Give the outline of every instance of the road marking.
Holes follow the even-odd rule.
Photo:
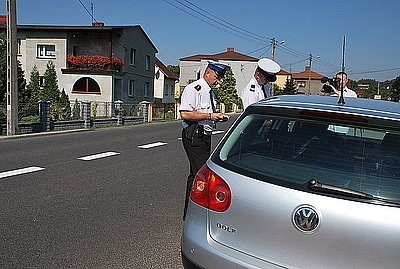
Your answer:
[[[157,142],[153,143],[145,145],[138,146],[138,148],[141,148],[146,149],[155,147],[160,146],[166,145],[168,143],[162,142]]]
[[[103,158],[111,156],[118,155],[121,153],[115,152],[103,152],[105,153],[101,153],[93,155],[91,155],[77,158],[80,160],[87,161],[98,159],[101,158]]]
[[[224,131],[220,130],[215,130],[217,131],[213,131],[212,134],[213,135],[224,133]]]
[[[18,175],[34,172],[41,171],[39,170],[43,170],[46,168],[31,166],[33,167],[30,167],[19,169],[3,172],[0,173],[0,178],[3,178]]]

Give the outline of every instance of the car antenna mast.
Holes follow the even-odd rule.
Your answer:
[[[342,67],[341,72],[342,80],[344,75],[345,69],[345,36],[343,36],[343,40],[342,55]],[[340,96],[338,102],[339,105],[344,105],[345,103],[344,97],[343,96],[344,86],[341,80],[340,87]]]

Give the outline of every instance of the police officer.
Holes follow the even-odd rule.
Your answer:
[[[228,66],[217,62],[209,62],[202,78],[186,86],[183,91],[181,98],[181,104],[179,109],[183,127],[182,134],[182,140],[184,148],[190,164],[190,172],[187,181],[186,195],[183,220],[185,220],[191,186],[194,178],[199,169],[203,166],[210,155],[211,149],[211,136],[216,121],[226,121],[228,117],[223,114],[216,111],[216,103],[214,97],[214,93],[211,88],[219,83],[224,76]]]
[[[252,78],[245,88],[241,91],[241,97],[244,110],[250,105],[262,99],[272,96],[269,86],[269,82],[275,82],[277,78],[276,75],[281,69],[279,65],[271,59],[263,58],[258,61],[258,65]]]

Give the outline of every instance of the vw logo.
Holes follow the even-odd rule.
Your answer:
[[[301,231],[307,233],[311,233],[315,231],[318,227],[320,222],[320,219],[315,209],[312,207],[308,205],[304,205],[300,206],[294,211],[293,216],[293,222],[295,227]]]

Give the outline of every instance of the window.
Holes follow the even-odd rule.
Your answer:
[[[145,70],[148,70],[146,71],[150,70],[150,56],[148,55],[146,55],[145,62]]]
[[[73,86],[72,92],[75,93],[84,93],[101,94],[100,88],[98,84],[94,79],[88,77],[84,77],[79,79],[78,79]]]
[[[165,85],[164,90],[165,97],[166,96],[168,96],[168,93],[169,85]]]
[[[135,80],[131,80],[129,81],[128,96],[130,96],[130,97],[134,96]]]
[[[306,87],[306,82],[304,81],[300,81],[297,83],[299,87]]]
[[[56,58],[56,56],[55,45],[44,45],[38,44],[37,47],[37,58]]]
[[[150,86],[150,83],[149,82],[145,82],[144,87],[144,97],[147,97],[148,95],[149,90]]]
[[[300,119],[254,114],[245,117],[238,124],[219,151],[218,156],[213,159],[223,165],[227,165],[236,172],[262,180],[273,182],[285,186],[297,186],[301,188],[311,179],[320,180],[327,184],[364,192],[390,199],[400,199],[400,133],[361,126],[332,124],[324,122],[313,122]],[[346,128],[346,132],[341,131]]]
[[[171,86],[170,90],[171,88],[171,96],[174,96],[175,92],[175,85],[171,85],[170,88]]]
[[[136,58],[136,49],[131,48],[130,51],[130,59],[129,57],[130,61],[130,65],[135,66]]]

